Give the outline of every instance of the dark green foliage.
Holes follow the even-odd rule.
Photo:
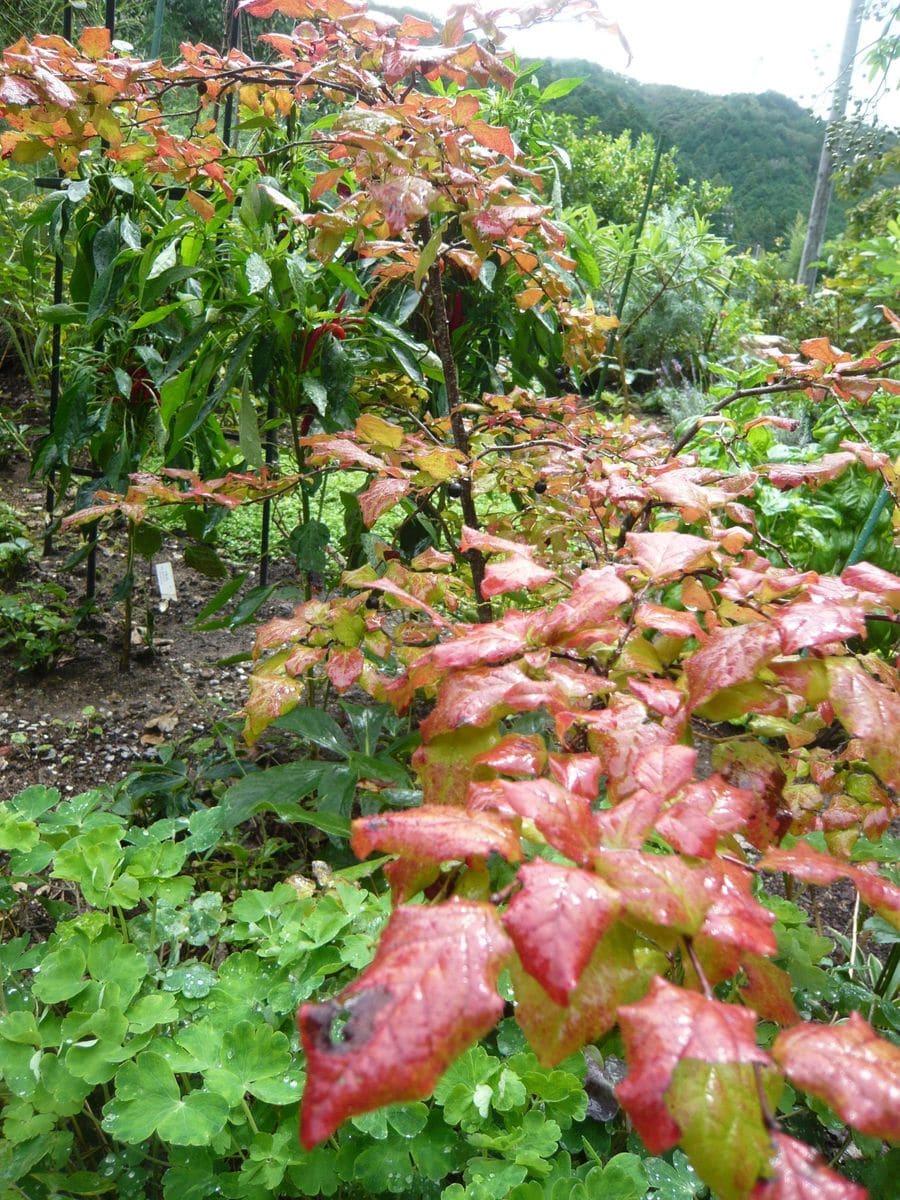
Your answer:
[[[662,135],[667,145],[676,147],[680,179],[701,179],[732,188],[732,204],[719,219],[719,231],[740,247],[773,246],[777,238],[786,236],[797,212],[808,211],[823,132],[821,123],[794,101],[780,94],[714,96],[673,86],[640,84],[582,60],[548,61],[539,71],[543,81],[560,76],[580,75],[585,79],[580,87],[554,105],[558,111],[572,114],[581,125],[595,117],[604,133],[617,137],[628,129],[634,134]],[[843,223],[840,207],[835,205],[829,229],[834,235]]]

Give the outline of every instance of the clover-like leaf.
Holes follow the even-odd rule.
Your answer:
[[[512,948],[492,906],[455,900],[435,907],[404,906],[393,913],[371,966],[336,998],[324,1004],[303,1005],[298,1020],[308,1063],[308,1079],[302,1106],[301,1137],[308,1149],[330,1135],[346,1117],[394,1102],[424,1098],[453,1059],[496,1024],[504,1005],[496,990],[497,977]]]
[[[621,1008],[619,1017],[629,1068],[628,1075],[616,1093],[651,1153],[660,1154],[679,1141],[681,1129],[666,1103],[666,1095],[679,1062],[690,1059],[709,1064],[770,1064],[769,1055],[755,1043],[756,1016],[751,1010],[709,999],[657,978],[643,1001]]]
[[[515,945],[524,969],[538,981],[557,1004],[567,1007],[569,995],[576,986],[597,942],[618,914],[622,904],[616,892],[591,872],[552,864],[540,858],[520,868],[518,879],[523,885],[504,913],[503,922]]]
[[[246,1091],[255,1094],[259,1083],[271,1080],[275,1076],[284,1076],[291,1064],[288,1037],[263,1022],[239,1021],[224,1033],[221,1062],[204,1073],[204,1082],[209,1091],[224,1098],[230,1105],[239,1104]]]
[[[164,1141],[177,1145],[207,1146],[224,1127],[230,1105],[221,1097],[202,1090],[194,1091],[182,1096],[173,1070],[162,1056],[151,1050],[138,1055],[135,1061],[125,1063],[116,1076],[116,1095],[104,1108],[103,1128],[120,1140],[132,1144],[143,1142],[155,1133]]]
[[[825,1026],[804,1022],[782,1032],[773,1044],[773,1055],[792,1083],[817,1096],[831,1106],[844,1121],[870,1136],[900,1143],[900,1048],[881,1038],[858,1013],[852,1013],[847,1023]]]
[[[751,1200],[868,1200],[865,1189],[845,1179],[830,1169],[814,1148],[784,1134],[776,1133],[773,1138],[775,1153],[771,1178],[759,1181],[751,1194]]]

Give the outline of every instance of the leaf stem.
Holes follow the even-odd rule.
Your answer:
[[[241,1105],[250,1127],[255,1136],[258,1134],[259,1130],[245,1096],[243,1096],[241,1100]]]
[[[690,937],[685,937],[683,940],[684,947],[693,969],[700,983],[704,995],[707,1000],[714,1001],[715,997],[713,990],[699,960]]]

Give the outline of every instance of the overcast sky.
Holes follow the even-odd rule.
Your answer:
[[[555,23],[511,39],[520,54],[536,57],[584,57],[641,82],[667,83],[714,93],[779,91],[822,114],[827,114],[831,89],[837,73],[850,0],[606,0],[600,5],[605,16],[619,22],[634,54],[630,66],[619,42],[578,22]],[[900,124],[900,91],[895,77],[891,94],[879,100],[878,114],[885,123]],[[415,7],[439,15],[445,15],[451,0],[414,0]],[[861,51],[877,35],[883,22],[865,22],[860,40]],[[854,95],[868,95],[867,70],[861,67],[854,75]],[[490,0],[483,0],[483,8],[494,7]]]

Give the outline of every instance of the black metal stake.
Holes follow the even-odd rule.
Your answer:
[[[51,367],[48,424],[52,433],[60,396],[61,366],[61,326],[57,324],[53,326],[51,346]],[[52,525],[56,501],[55,480],[55,473],[51,471],[46,490],[45,501],[46,524],[43,546],[43,555],[49,555],[52,551]],[[61,253],[56,253],[54,261],[53,294],[53,302],[56,306],[62,302],[63,288],[63,263]],[[67,40],[71,40],[72,30],[72,9],[69,0],[64,1],[62,19],[62,35]]]
[[[52,331],[50,388],[48,421],[51,434],[54,426],[60,396],[61,368],[61,325],[55,324]],[[45,556],[52,552],[52,527],[56,499],[55,472],[51,472],[47,485],[45,499],[46,523],[43,550]],[[54,305],[62,304],[63,286],[63,262],[61,254],[57,252],[54,261],[53,298]],[[66,13],[70,15],[67,4]]]
[[[238,46],[240,41],[240,15],[237,4],[237,0],[229,0],[226,30],[226,42],[225,55]],[[231,146],[234,106],[234,89],[230,88],[227,93],[224,104],[222,140],[227,146]]]
[[[261,535],[260,539],[259,582],[260,586],[266,586],[268,579],[270,534],[272,499],[268,496],[263,500]],[[274,465],[277,453],[277,446],[275,432],[273,425],[276,414],[276,406],[274,396],[270,395],[267,403],[266,426],[265,459],[266,465],[269,469]]]

